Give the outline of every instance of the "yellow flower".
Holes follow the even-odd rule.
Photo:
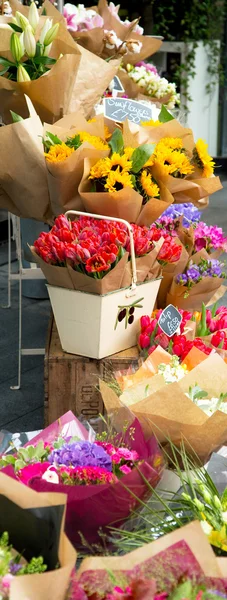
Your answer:
[[[108,157],[101,159],[92,167],[91,166],[90,172],[89,179],[100,179],[108,175],[110,171],[110,160]]]
[[[207,178],[212,176],[214,171],[215,163],[212,158],[207,152],[208,144],[207,144],[201,139],[199,139],[196,144],[194,149],[193,154],[194,161],[198,168],[202,170],[202,176]]]
[[[130,170],[132,166],[132,162],[128,160],[127,155],[123,154],[124,155],[117,154],[119,153],[114,152],[110,158],[109,161],[110,159],[111,170],[116,170],[117,167],[120,173],[121,172],[126,172]]]
[[[159,198],[160,194],[160,191],[158,185],[153,181],[152,176],[146,169],[141,170],[140,181],[143,191],[145,192],[148,197],[152,198]]]
[[[91,123],[96,122],[96,118],[94,117],[90,119],[86,122]]]
[[[181,138],[177,138],[167,137],[166,138],[162,138],[157,144],[155,150],[155,152],[159,150],[159,149],[168,148],[172,150],[178,150],[183,149],[183,142]]]
[[[49,151],[48,153],[44,153],[46,158],[49,162],[60,162],[65,160],[74,152],[74,148],[69,147],[64,143],[61,144],[58,144],[51,146]]]
[[[118,169],[115,171],[110,171],[107,177],[106,181],[105,186],[104,186],[107,191],[111,193],[116,192],[128,187],[133,188],[132,178],[131,177],[129,173],[125,172],[120,173]]]
[[[214,530],[210,533],[208,537],[209,543],[213,546],[220,548],[226,552],[227,550],[227,540],[226,527],[227,526],[223,525],[220,531]]]
[[[161,164],[164,168],[166,175],[170,174],[176,176],[176,177],[189,175],[193,172],[194,168],[191,164],[190,161],[184,153],[177,151],[173,151],[167,147],[162,147],[164,148],[159,147],[158,151],[155,151],[155,155],[153,155],[154,160],[154,164]]]
[[[108,127],[109,126],[104,125],[104,130],[105,140],[108,140],[111,136],[112,135]]]
[[[79,131],[78,134],[80,137],[81,143],[86,142],[90,143],[94,148],[102,150],[107,150],[110,148],[109,147],[100,137],[94,136],[87,132],[81,131]]]
[[[151,120],[143,122],[141,122],[141,125],[145,127],[150,126],[157,127],[163,124],[163,123],[158,120],[155,120],[151,119]]]
[[[135,148],[130,147],[126,147],[124,150],[124,154],[128,160],[130,160],[135,149]]]

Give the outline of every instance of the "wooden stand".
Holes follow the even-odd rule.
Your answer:
[[[100,413],[104,413],[103,403],[98,388],[99,378],[106,380],[110,378],[111,374],[119,370],[127,370],[131,364],[135,370],[139,367],[138,362],[139,358],[137,346],[100,360],[89,359],[85,357],[66,353],[62,350],[56,326],[54,319],[51,319],[46,347],[44,372],[45,380],[45,426],[50,424],[70,409],[77,416],[83,416],[85,420],[96,419]]]

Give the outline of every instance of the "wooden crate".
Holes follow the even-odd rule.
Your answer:
[[[69,354],[62,350],[56,326],[54,319],[52,319],[49,327],[45,358],[44,374],[45,378],[45,426],[49,425],[67,411],[70,410],[77,416],[81,415],[87,420],[98,418],[99,413],[104,414],[104,408],[101,396],[97,388],[99,378],[106,378],[112,372],[128,369],[131,364],[134,368],[138,368],[138,349],[134,347],[101,360],[90,359],[85,357]]]

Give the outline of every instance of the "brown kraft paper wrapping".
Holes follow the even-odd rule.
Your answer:
[[[161,267],[157,261],[157,257],[160,250],[164,241],[163,237],[162,239],[158,241],[154,248],[147,255],[140,257],[136,257],[136,262],[137,282],[139,283],[143,282],[147,279],[151,280],[152,278],[154,279],[161,275]],[[122,287],[129,287],[132,282],[132,271],[131,262],[129,261],[126,267],[122,282]]]
[[[59,544],[59,558],[60,566],[58,569],[40,574],[26,575],[14,578],[10,586],[10,600],[25,600],[25,598],[32,598],[32,600],[51,600],[54,598],[57,600],[65,600],[66,595],[69,586],[71,573],[74,567],[76,559],[76,553],[65,534],[64,533],[64,518],[63,521]],[[66,497],[64,494],[52,493],[38,493],[26,486],[26,487],[10,477],[0,472],[0,493],[19,506],[23,508],[35,508],[61,505],[66,503]]]
[[[92,571],[103,570],[107,572],[124,571],[130,570],[149,559],[166,550],[178,542],[184,540],[194,555],[205,575],[209,577],[221,577],[222,573],[225,577],[227,574],[227,562],[225,558],[218,559],[215,555],[208,541],[207,537],[203,532],[199,521],[194,521],[174,531],[123,556],[107,557],[89,557],[84,559],[79,569],[78,574],[79,577],[87,571]]]
[[[216,277],[206,277],[191,288],[187,297],[185,299],[184,294],[188,291],[186,287],[187,286],[177,285],[174,280],[166,299],[167,305],[172,304],[181,309],[195,311],[193,310],[200,311],[203,301],[206,306],[213,304],[223,296],[227,289],[223,284],[223,279]]]
[[[46,170],[41,138],[42,136],[42,124],[39,118],[35,113],[33,108],[28,100],[31,116],[25,120],[0,128],[0,152],[1,156],[0,167],[0,184],[2,192],[0,192],[0,207],[8,210],[14,214],[27,218],[32,218],[42,221],[47,221],[51,216],[51,212]]]
[[[85,274],[75,271],[69,264],[65,267],[54,266],[42,260],[36,252],[34,247],[29,247],[32,253],[36,262],[38,263],[44,274],[49,284],[54,286],[77,290],[101,295],[106,294],[112,291],[123,288],[122,281],[129,256],[127,252],[124,255],[114,268],[101,280],[97,280]]]

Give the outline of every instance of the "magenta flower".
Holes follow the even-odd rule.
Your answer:
[[[47,470],[50,466],[50,463],[46,462],[42,462],[44,463],[35,463],[27,465],[22,469],[20,471],[19,470],[17,475],[21,482],[28,486],[33,483],[33,481],[37,479],[41,479],[43,475]],[[55,470],[53,466],[53,469],[56,473],[56,468]]]
[[[158,73],[158,72],[155,66],[149,63],[146,63],[145,61],[141,61],[136,64],[136,67],[145,67],[146,70],[155,74],[156,76]]]
[[[129,474],[127,473],[131,472],[131,468],[127,465],[121,465],[123,466],[119,467],[119,470],[124,474]]]

